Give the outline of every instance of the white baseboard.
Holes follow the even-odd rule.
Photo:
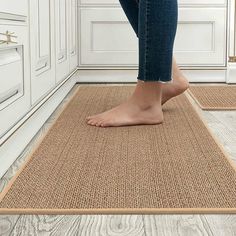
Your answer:
[[[73,87],[77,81],[77,75],[76,73],[67,79],[65,83],[64,83],[42,104],[35,110],[33,114],[30,115],[19,128],[14,131],[4,142],[0,147],[0,179],[8,169],[18,157],[30,141],[43,125],[57,107]]]
[[[94,70],[84,69],[79,69],[78,72],[78,82],[91,83],[97,83],[101,82],[110,83],[118,83],[137,82],[137,77],[138,71],[135,69],[116,69],[99,70],[92,69]],[[212,70],[208,69],[209,70],[182,70],[183,72],[189,80],[189,82],[226,82],[227,71],[224,69],[217,69]]]

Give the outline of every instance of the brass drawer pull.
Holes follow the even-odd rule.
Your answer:
[[[236,56],[229,56],[229,58],[228,62],[236,62]]]
[[[18,37],[14,35],[15,33],[14,32],[10,33],[9,31],[6,31],[6,33],[0,33],[0,35],[2,35],[6,36],[6,40],[0,40],[0,44],[6,44],[4,43],[8,44],[13,43],[17,44],[17,42],[12,40],[12,38],[16,38]]]

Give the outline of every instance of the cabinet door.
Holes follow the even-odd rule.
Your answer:
[[[122,9],[116,8],[96,8],[81,8],[80,43],[80,58],[79,62],[81,67],[94,66],[136,66],[138,63],[138,40]],[[174,52],[179,64],[186,66],[225,66],[226,61],[226,16],[227,8],[196,8],[179,8],[179,18],[174,48]]]
[[[11,128],[29,111],[30,107],[30,79],[29,56],[29,52],[28,31],[27,27],[18,25],[16,21],[11,24],[0,24],[0,40],[7,40],[7,37],[1,34],[5,34],[8,32],[13,33],[12,35],[18,37],[16,38],[12,37],[12,41],[16,41],[16,43],[0,44],[0,138]]]
[[[85,66],[94,65],[98,66],[107,65],[121,66],[137,65],[138,53],[137,55],[138,47],[138,40],[127,18],[122,9],[118,8],[81,8],[80,11],[80,42],[80,58],[79,62],[80,66]]]
[[[67,0],[56,0],[55,3],[55,23],[56,31],[55,29],[56,35],[56,40],[55,38],[56,44],[56,82],[58,83],[61,81],[68,75],[69,71],[69,58],[68,27],[68,19],[69,19],[68,15],[69,9],[68,11],[69,5]]]
[[[77,1],[75,0],[70,0],[69,3],[69,48],[70,66],[70,72],[71,72],[76,68],[78,63],[77,40]]]
[[[189,66],[226,66],[226,50],[227,46],[226,37],[226,33],[227,21],[226,23],[227,9],[225,8],[181,8],[180,10],[179,19],[175,42],[174,52],[177,60],[180,65]]]
[[[30,28],[31,50],[31,78],[32,104],[34,104],[42,99],[55,85],[55,57],[53,27],[54,20],[53,19],[53,1],[47,0],[30,0]]]

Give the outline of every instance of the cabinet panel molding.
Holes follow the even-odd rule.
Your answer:
[[[180,10],[179,19],[175,42],[174,51],[176,57],[180,65],[191,66],[226,66],[226,55],[227,43],[226,39],[227,31],[227,21],[226,23],[227,15],[227,10],[223,8],[209,8],[203,9],[199,8],[182,8]]]
[[[36,61],[37,61],[35,69],[37,75],[48,70],[50,70],[51,66],[51,54],[50,47],[51,43],[50,20],[50,5],[48,0],[37,0],[37,8],[38,6],[36,13],[37,13],[36,17],[37,21],[36,28],[36,34],[35,36],[37,37],[35,41],[37,50],[36,51]]]
[[[80,66],[138,66],[138,39],[121,8],[80,8],[80,51]],[[226,8],[179,8],[178,24],[174,48],[174,53],[179,63],[186,66],[226,66],[225,56],[226,52]]]
[[[125,15],[121,9],[115,8],[98,8],[80,8],[80,15],[80,59],[79,61],[80,65],[98,65],[96,66],[105,65],[125,65],[133,65],[137,64],[137,60],[138,42],[137,38],[130,25]]]
[[[55,29],[56,57],[56,83],[58,83],[62,80],[68,75],[69,71],[69,42],[68,38],[69,16],[69,5],[67,0],[57,0],[59,1],[55,1]]]
[[[78,62],[78,46],[77,48],[78,42],[77,38],[78,29],[77,31],[78,26],[77,13],[78,12],[77,5],[77,1],[75,0],[70,0],[69,3],[69,44],[70,68],[70,72],[74,70],[77,66]]]
[[[54,14],[53,9],[53,1],[45,0],[30,0],[30,27],[31,49],[31,79],[32,105],[34,105],[42,99],[55,85],[55,62],[54,37],[53,26],[54,22],[53,18]]]

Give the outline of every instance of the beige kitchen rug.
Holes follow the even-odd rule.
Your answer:
[[[125,101],[133,92],[135,86],[98,86],[80,85],[72,98],[37,146],[29,156],[26,163],[18,172],[3,191],[0,197],[0,214],[151,214],[174,213],[236,213],[236,170],[235,166],[192,105],[185,94],[179,96],[171,100],[163,106],[165,121],[160,125],[138,125],[118,127],[99,127],[88,125],[85,120],[87,116],[105,111]]]
[[[204,110],[236,110],[236,85],[214,85],[202,86],[204,85],[197,86],[193,86],[192,84],[188,90],[189,93],[200,107]]]

